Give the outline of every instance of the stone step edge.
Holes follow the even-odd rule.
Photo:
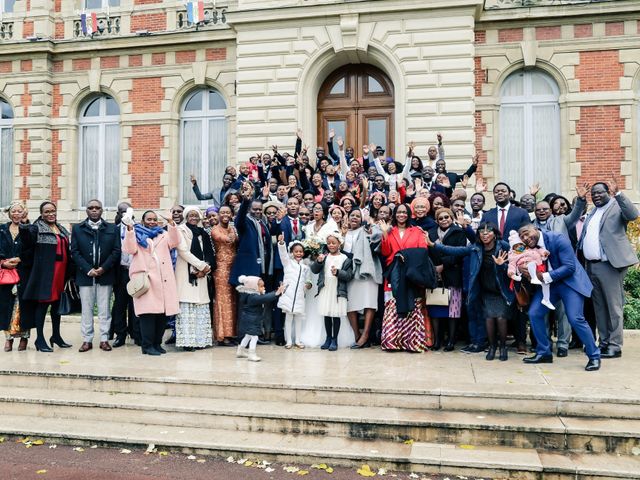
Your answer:
[[[236,381],[232,380],[186,379],[171,377],[155,377],[133,376],[111,374],[73,373],[21,370],[1,370],[0,375],[0,386],[4,376],[20,376],[54,378],[94,381],[115,381],[143,383],[189,385],[238,388],[242,387],[301,391],[327,391],[341,393],[357,393],[383,395],[410,395],[419,396],[472,398],[477,397],[494,399],[561,402],[572,402],[590,404],[603,404],[640,405],[640,398],[621,398],[610,395],[601,397],[591,397],[587,398],[582,395],[564,395],[553,392],[533,394],[529,393],[457,390],[445,387],[419,390],[415,389],[397,389],[393,390],[381,388],[338,386],[302,384],[295,385],[278,383]]]
[[[437,416],[445,413],[460,417],[457,421],[445,421],[441,419],[419,419],[397,418],[404,413],[416,417],[416,409],[404,409],[396,407],[353,407],[359,413],[366,409],[374,410],[375,414],[365,418],[361,415],[333,415],[329,413],[318,413],[318,404],[308,403],[297,403],[296,407],[302,409],[306,406],[313,414],[294,414],[287,411],[288,403],[275,401],[243,401],[237,409],[212,406],[193,407],[183,406],[185,398],[198,399],[194,397],[181,397],[119,393],[114,395],[104,392],[92,392],[69,390],[64,392],[74,399],[50,398],[47,390],[30,389],[19,387],[0,391],[0,403],[16,403],[70,407],[146,411],[227,417],[260,418],[272,420],[298,420],[310,422],[361,424],[378,424],[383,426],[420,427],[481,430],[509,432],[548,433],[566,435],[580,435],[603,436],[619,438],[640,438],[640,430],[615,431],[599,428],[589,429],[567,427],[565,420],[570,421],[570,416],[556,416],[550,417],[558,420],[563,427],[533,426],[529,423],[518,423],[507,424],[491,423],[492,419],[505,418],[505,414],[484,413],[480,422],[468,417],[477,416],[473,413],[424,409],[425,414]],[[522,420],[548,419],[549,415],[525,414],[506,414]],[[138,403],[138,398],[132,398],[129,403],[126,396],[137,397],[143,396],[149,402],[145,405]],[[88,395],[106,398],[75,400]],[[583,422],[589,422],[589,417],[575,417]],[[25,396],[25,393],[35,393],[41,391],[40,395]],[[256,409],[245,408],[256,403]],[[596,423],[599,419],[591,419]],[[349,406],[338,406],[344,408]]]
[[[293,448],[266,447],[261,438],[270,438],[274,435],[251,431],[251,436],[257,438],[251,449],[247,445],[189,441],[166,441],[168,437],[157,437],[141,432],[132,432],[127,436],[122,435],[132,429],[130,424],[109,423],[121,436],[115,436],[98,438],[93,432],[99,431],[104,422],[79,422],[93,427],[79,433],[69,433],[38,427],[38,418],[1,415],[0,420],[0,434],[37,437],[45,440],[52,439],[62,444],[97,444],[122,447],[128,446],[145,447],[152,443],[161,448],[178,449],[185,453],[191,452],[229,455],[235,453],[242,453],[244,458],[259,455],[280,460],[284,459],[297,460],[305,458],[345,465],[351,465],[369,462],[396,466],[406,470],[425,471],[433,472],[433,467],[439,467],[438,471],[445,473],[451,468],[487,473],[499,471],[516,474],[519,479],[523,473],[556,473],[571,478],[578,475],[591,475],[589,479],[604,478],[637,479],[637,473],[640,469],[640,458],[632,458],[639,466],[632,472],[616,464],[621,460],[619,455],[603,454],[583,454],[598,459],[599,468],[583,465],[562,466],[568,462],[553,463],[548,466],[544,465],[544,458],[559,458],[567,461],[566,455],[552,455],[531,449],[500,447],[492,448],[437,444],[413,443],[407,456],[378,451],[381,446],[398,447],[390,442],[375,442],[379,449],[371,450],[369,442],[361,440],[349,440],[350,446],[361,444],[363,448],[357,454],[346,454],[344,447],[334,451],[302,450],[298,442],[294,442]],[[454,450],[470,457],[456,463],[450,459],[434,458],[433,452],[438,449],[450,452]],[[521,457],[526,454],[530,460],[526,462],[508,462],[510,456]],[[167,434],[172,430],[206,430],[186,427],[167,427]],[[11,424],[22,423],[29,425],[29,429],[11,427]],[[212,438],[216,438],[216,430],[206,429]],[[492,462],[482,461],[484,457],[491,457]],[[74,421],[65,422],[67,429]],[[421,456],[420,451],[433,453]],[[219,431],[222,437],[226,431]]]

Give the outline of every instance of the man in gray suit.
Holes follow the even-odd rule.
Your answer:
[[[638,262],[637,256],[626,235],[627,224],[640,216],[638,210],[624,194],[618,191],[618,185],[613,176],[609,186],[603,182],[595,183],[591,188],[591,196],[595,207],[586,217],[578,247],[582,250],[586,263],[587,271],[594,287],[592,296],[595,312],[602,358],[616,358],[622,356],[623,334],[623,310],[624,300],[623,281],[628,267]]]
[[[230,173],[225,173],[222,180],[222,187],[218,188],[215,188],[209,193],[202,194],[201,192],[195,176],[191,175],[190,179],[195,196],[199,201],[206,200],[212,200],[214,205],[219,208],[223,204],[225,199],[228,194],[237,192],[237,190],[234,186],[234,178]]]

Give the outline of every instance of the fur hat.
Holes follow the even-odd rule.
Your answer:
[[[343,245],[344,241],[344,239],[340,231],[338,230],[328,231],[324,236],[324,243],[327,243],[327,241],[329,237],[333,237],[337,239],[340,245]]]
[[[243,287],[247,290],[256,291],[254,292],[259,292],[259,287],[258,285],[261,278],[257,276],[247,276],[241,275],[243,276],[239,276],[238,280]]]
[[[511,249],[512,248],[517,244],[521,244],[523,243],[516,230],[511,230],[509,233],[508,241]]]

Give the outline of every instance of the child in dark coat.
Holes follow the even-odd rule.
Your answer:
[[[262,359],[256,355],[256,348],[258,337],[262,332],[262,324],[264,305],[273,303],[286,289],[286,285],[281,285],[275,292],[265,293],[265,287],[264,282],[260,277],[254,276],[241,276],[237,279],[241,284],[236,288],[239,293],[238,303],[239,319],[239,331],[246,333],[237,349],[236,357],[241,358],[246,358],[250,361],[258,362]],[[249,348],[249,353],[245,352],[247,347]]]

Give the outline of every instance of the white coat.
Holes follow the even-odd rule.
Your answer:
[[[189,271],[190,265],[199,271],[205,269],[207,262],[200,260],[190,252],[190,248],[193,236],[191,230],[185,225],[180,225],[177,229],[180,234],[180,242],[177,248],[178,256],[176,261],[175,274],[178,297],[180,302],[199,304],[208,304],[210,300],[206,277],[198,279],[197,285],[192,285],[189,281]]]
[[[277,305],[284,313],[305,315],[305,283],[310,283],[311,279],[309,266],[302,262],[298,263],[290,257],[286,245],[278,243],[278,249],[281,261],[283,266],[284,276],[283,284],[287,286],[285,291],[280,297]]]

